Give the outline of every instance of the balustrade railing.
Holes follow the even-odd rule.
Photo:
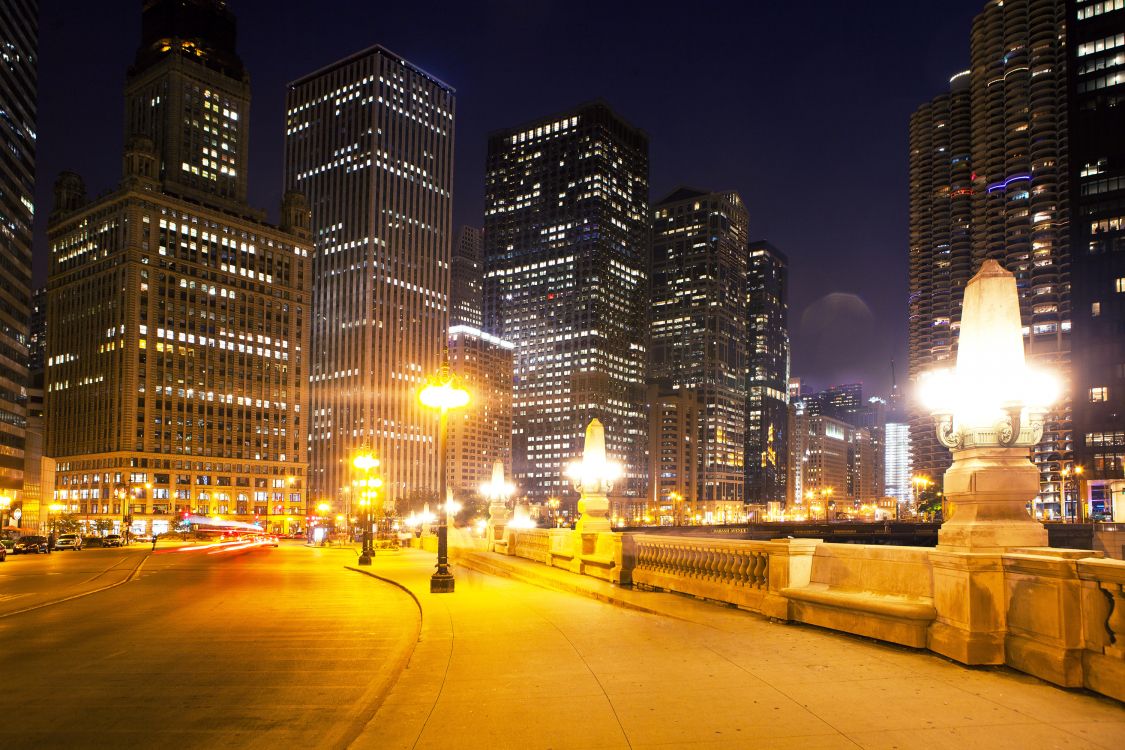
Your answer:
[[[1125,702],[1125,563],[1119,560],[1087,559],[1077,562],[1078,574],[1084,585],[1083,618],[1086,623],[1085,635],[1084,680],[1086,687]]]
[[[550,537],[547,529],[522,529],[520,530],[511,530],[511,539],[514,547],[512,552],[515,556],[541,563],[546,563],[549,557],[550,547]]]
[[[639,534],[632,537],[633,553],[632,581],[636,586],[688,594],[758,610],[769,588],[769,556],[777,543],[740,540],[716,540]]]

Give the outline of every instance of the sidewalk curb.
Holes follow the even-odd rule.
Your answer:
[[[345,565],[345,569],[370,577],[393,586],[407,594],[414,603],[418,612],[418,616],[412,637],[407,640],[407,645],[395,659],[387,665],[384,675],[370,686],[361,702],[364,707],[361,713],[350,720],[345,726],[339,728],[326,746],[346,748],[354,744],[363,734],[367,727],[374,719],[413,658],[417,645],[421,639],[423,612],[421,604],[415,594],[398,582],[357,567]]]

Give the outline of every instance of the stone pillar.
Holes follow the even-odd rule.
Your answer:
[[[577,507],[579,518],[574,531],[580,536],[585,534],[610,531],[608,491],[615,476],[614,467],[607,461],[605,447],[604,427],[597,418],[591,420],[586,431],[582,462],[577,467],[574,478],[580,493],[580,498]]]
[[[954,451],[954,463],[944,476],[945,495],[952,508],[951,516],[939,530],[938,549],[945,551],[996,553],[1015,548],[1048,546],[1047,531],[1041,523],[1031,518],[1025,507],[1039,492],[1039,471],[1029,461],[1027,448],[1008,448],[988,446]]]
[[[930,552],[933,575],[934,606],[938,614],[929,629],[927,646],[931,650],[965,664],[1003,664],[1005,659],[1006,610],[1004,573],[1001,554],[947,552],[939,550]]]

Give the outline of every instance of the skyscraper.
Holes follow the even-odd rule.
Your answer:
[[[989,0],[972,24],[970,70],[953,77],[949,94],[919,108],[911,119],[910,168],[910,377],[915,381],[927,369],[953,365],[964,284],[985,259],[996,259],[1017,277],[1029,361],[1055,371],[1065,382],[1069,377],[1071,312],[1067,141],[1064,0]],[[1046,504],[1058,503],[1059,471],[1072,461],[1069,397],[1063,399],[1052,409],[1041,442],[1031,453],[1040,470],[1042,494]],[[939,481],[948,463],[948,455],[934,440],[931,419],[916,406],[911,420],[915,470]]]
[[[315,499],[344,502],[352,478],[351,457],[363,446],[381,459],[386,499],[418,504],[437,499],[436,417],[416,400],[420,385],[438,369],[447,340],[454,126],[454,90],[384,47],[374,46],[330,65],[289,84],[287,99],[286,177],[288,186],[309,196],[314,234],[310,452],[312,468],[311,487]]]
[[[787,318],[788,258],[765,240],[750,243],[746,303],[748,342],[747,346],[748,394],[746,410],[746,443],[745,454],[746,502],[760,505],[784,499],[786,483],[786,458],[789,450],[788,435],[788,388],[790,365],[790,350]]]
[[[3,47],[3,62],[0,66],[0,107],[5,113],[0,119],[0,140],[5,146],[0,152],[0,245],[0,492],[20,502],[16,493],[22,488],[27,417],[27,367],[32,267],[31,237],[34,208],[38,23],[38,2],[34,0],[13,0],[0,9],[0,43]]]
[[[910,204],[909,213],[909,321],[908,325],[909,379],[916,384],[924,371],[954,365],[964,288],[972,274],[971,222],[973,189],[971,163],[970,72],[966,70],[950,78],[950,90],[918,108],[910,119],[909,166]],[[937,440],[931,415],[916,407],[910,417],[913,468],[939,482],[951,463],[951,454]]]
[[[1071,488],[1071,500],[1080,493],[1090,501],[1091,511],[1106,515],[1116,499],[1115,521],[1125,521],[1125,290],[1125,14],[1123,2],[1069,2],[1067,33],[1068,48],[1069,145],[1073,312],[1073,373],[1072,391],[1075,461],[1084,468],[1085,487]]]
[[[624,464],[625,476],[615,486],[614,495],[640,496],[643,486],[645,433],[644,398],[644,319],[648,233],[648,137],[622,120],[604,104],[596,103],[491,134],[488,143],[485,206],[485,329],[515,344],[515,381],[513,399],[513,470],[522,491],[538,501],[551,496],[575,498],[562,471],[580,453],[586,424],[596,416],[604,424],[608,455]]]
[[[895,498],[900,505],[906,505],[912,502],[912,471],[910,443],[910,428],[908,424],[899,422],[887,422],[886,428],[884,488],[883,495]]]
[[[57,459],[57,497],[92,526],[131,527],[136,534],[163,533],[174,513],[220,514],[283,531],[300,525],[305,509],[308,279],[310,242],[308,209],[301,195],[285,194],[278,228],[244,202],[249,100],[248,78],[235,51],[235,20],[219,0],[156,0],[144,4],[141,43],[127,78],[123,179],[115,191],[89,202],[81,178],[68,172],[58,178],[48,232],[51,253],[47,299],[47,454]]]
[[[682,187],[654,205],[651,254],[649,265],[649,304],[648,379],[666,390],[694,390],[699,402],[699,424],[693,441],[700,466],[694,471],[696,487],[690,494],[704,515],[717,520],[731,520],[742,515],[745,479],[744,456],[745,447],[747,320],[745,310],[747,269],[747,212],[737,192],[709,193]]]
[[[450,328],[460,325],[478,329],[483,326],[483,230],[479,228],[464,226],[459,231],[452,250],[450,294]]]
[[[992,0],[974,20],[971,41],[971,99],[973,191],[972,242],[974,271],[986,259],[995,259],[1016,276],[1025,328],[1025,352],[1031,364],[1053,370],[1064,383],[1069,382],[1071,309],[1068,182],[1065,21],[1065,0]],[[1040,469],[1041,495],[1047,505],[1058,501],[1059,470],[1072,462],[1070,402],[1065,394],[1048,416],[1041,442],[1032,450],[1032,460]]]
[[[490,479],[494,462],[499,460],[504,464],[506,477],[511,475],[513,347],[511,343],[466,325],[452,325],[449,331],[449,360],[451,369],[472,395],[469,405],[450,415],[448,431],[448,487],[455,497],[473,496]]]

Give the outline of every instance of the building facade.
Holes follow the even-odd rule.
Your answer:
[[[485,200],[485,329],[514,344],[513,439],[513,472],[523,494],[540,503],[555,496],[572,507],[578,498],[563,475],[566,465],[580,456],[585,428],[593,417],[603,421],[608,455],[623,465],[624,477],[614,486],[613,495],[643,499],[646,419],[644,413],[644,334],[648,232],[648,137],[599,102],[491,134],[488,141]]]
[[[700,403],[699,422],[693,442],[699,466],[693,473],[698,487],[691,494],[701,511],[710,518],[740,517],[744,501],[747,382],[747,318],[745,308],[748,265],[747,250],[748,214],[737,192],[712,193],[680,188],[653,206],[651,252],[649,266],[648,379],[664,390],[691,389]],[[659,437],[650,434],[650,453],[656,450]]]
[[[1073,315],[1073,376],[1071,392],[1073,407],[1075,462],[1084,468],[1082,485],[1069,488],[1070,516],[1080,511],[1073,499],[1082,496],[1092,516],[1125,522],[1125,259],[1125,13],[1125,3],[1082,1],[1068,3],[1067,34],[1068,48],[1069,145]]]
[[[401,512],[437,500],[436,416],[418,402],[417,394],[425,380],[439,369],[448,337],[454,122],[454,89],[386,49],[376,45],[290,83],[287,96],[286,179],[290,188],[309,196],[314,235],[310,453],[312,494],[316,501],[344,506],[352,478],[352,458],[362,447],[380,458],[387,501],[396,502]]]
[[[38,29],[38,2],[34,0],[12,0],[0,8],[0,39],[3,45],[3,61],[0,65],[0,107],[5,111],[0,120],[0,140],[5,146],[0,152],[0,312],[0,494],[10,498],[13,508],[20,508],[19,492],[23,486],[27,416],[29,322],[32,274],[32,229],[34,210]]]
[[[747,330],[747,388],[745,458],[746,503],[758,505],[783,501],[787,482],[786,471],[788,450],[788,388],[790,365],[787,294],[788,288],[788,258],[766,241],[756,241],[749,244],[746,298]]]
[[[906,506],[913,502],[913,491],[911,481],[913,475],[911,459],[911,442],[910,425],[902,422],[887,422],[886,428],[884,490],[882,495],[895,498],[899,505]]]
[[[786,509],[789,514],[816,520],[828,520],[878,498],[873,489],[876,483],[875,475],[874,446],[867,428],[857,428],[845,421],[808,412],[803,401],[796,401],[790,405],[790,436],[793,449],[789,457]]]
[[[483,229],[465,226],[459,229],[453,248],[450,270],[450,327],[465,326],[480,330],[483,324]]]
[[[141,44],[127,78],[124,178],[116,191],[89,202],[79,176],[65,172],[58,180],[48,230],[50,261],[47,300],[46,373],[46,453],[55,459],[57,498],[87,529],[163,533],[174,514],[218,514],[281,531],[302,528],[306,511],[307,325],[310,239],[308,210],[301,196],[286,194],[279,228],[243,202],[249,99],[248,79],[235,52],[235,21],[222,2],[147,2],[143,12]]]
[[[479,493],[479,489],[491,479],[493,464],[498,460],[503,462],[506,476],[511,474],[513,344],[466,325],[452,325],[449,331],[449,361],[451,370],[472,395],[468,407],[451,413],[448,425],[448,486],[456,498],[470,497]]]

